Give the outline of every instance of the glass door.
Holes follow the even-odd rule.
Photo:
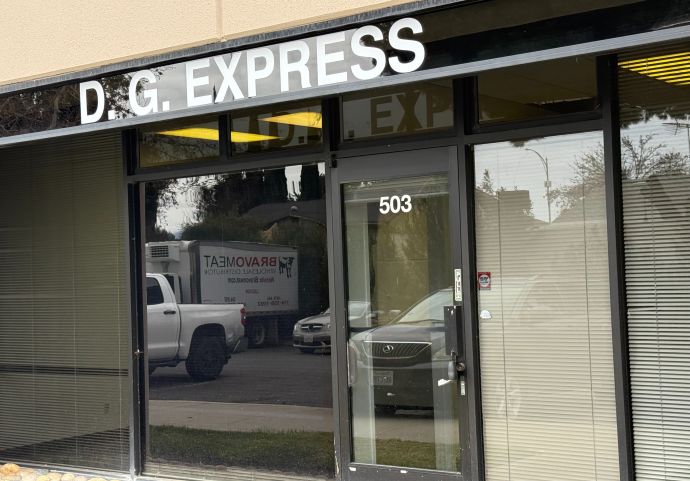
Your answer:
[[[455,479],[460,477],[462,456],[461,415],[465,388],[460,319],[461,285],[455,283],[455,274],[459,272],[459,247],[455,245],[451,232],[457,232],[457,182],[448,170],[456,161],[455,149],[443,148],[341,160],[336,173],[341,211],[343,271],[342,324],[346,324],[348,428],[347,452],[350,463],[345,472],[352,479],[371,479],[373,464],[380,480],[387,472],[390,479],[399,479],[400,474],[427,476],[434,470],[434,479]]]

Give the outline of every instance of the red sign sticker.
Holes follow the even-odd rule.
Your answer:
[[[480,289],[491,289],[491,272],[478,272],[477,275],[477,280],[479,288]]]

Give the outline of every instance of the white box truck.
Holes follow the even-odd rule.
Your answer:
[[[299,314],[298,251],[293,247],[249,242],[183,241],[147,242],[146,249],[147,272],[164,274],[175,291],[178,302],[204,304],[240,303],[245,305],[247,318],[246,334],[251,347],[277,343],[281,323],[294,323]]]

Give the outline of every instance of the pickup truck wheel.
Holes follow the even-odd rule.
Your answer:
[[[185,365],[187,371],[194,381],[209,381],[217,378],[221,372],[225,364],[225,355],[222,340],[216,337],[210,337],[206,336],[196,338],[193,340],[188,359],[186,360]]]
[[[249,339],[249,343],[251,347],[258,347],[264,345],[266,340],[267,330],[265,324],[262,322],[254,322],[251,326],[250,334]]]

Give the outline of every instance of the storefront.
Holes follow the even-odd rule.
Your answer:
[[[0,190],[3,201],[0,256],[0,461],[19,464],[0,468],[7,481],[74,481],[77,477],[272,480],[690,480],[690,25],[690,5],[681,1],[514,2],[492,1],[422,2],[167,55],[4,89],[0,95]]]

